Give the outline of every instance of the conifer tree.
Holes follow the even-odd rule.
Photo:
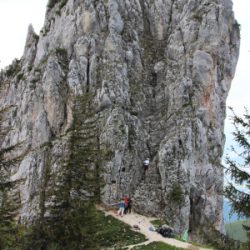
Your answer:
[[[16,222],[16,217],[18,213],[19,203],[20,203],[19,196],[14,190],[15,189],[16,181],[10,181],[10,172],[11,168],[20,162],[24,155],[24,154],[17,156],[11,156],[12,152],[19,147],[20,147],[21,143],[19,143],[14,145],[0,148],[0,153],[0,249],[13,249],[17,246],[18,232],[18,226]],[[4,140],[5,136],[11,131],[10,127],[6,126],[5,119],[5,114],[11,111],[12,107],[8,107],[0,110],[0,139],[1,145]]]
[[[69,140],[68,155],[63,161],[59,172],[53,174],[47,171],[47,177],[50,188],[45,193],[47,205],[32,229],[30,234],[27,236],[25,249],[31,249],[35,246],[38,249],[88,249],[99,249],[98,242],[94,240],[95,234],[94,229],[96,212],[94,207],[100,198],[100,185],[99,162],[100,152],[98,146],[98,137],[95,113],[92,101],[92,96],[88,93],[76,97],[73,109],[73,121],[72,126],[68,132]]]
[[[240,216],[250,217],[250,116],[247,110],[245,110],[245,114],[241,117],[235,114],[235,113],[231,107],[232,115],[231,119],[233,123],[235,130],[233,134],[234,139],[238,146],[232,146],[231,152],[236,155],[235,159],[231,157],[227,156],[226,161],[227,166],[226,173],[229,174],[236,185],[230,183],[226,186],[225,191],[225,195],[229,200],[232,206],[233,211],[237,213]],[[241,185],[244,184],[246,188],[245,190],[237,188],[237,184]]]

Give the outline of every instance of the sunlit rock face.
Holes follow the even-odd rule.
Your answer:
[[[94,110],[91,114],[94,125],[89,127],[85,126],[86,134],[95,133],[97,146],[102,154],[100,166],[101,170],[101,198],[103,203],[110,205],[127,194],[132,197],[134,209],[142,213],[166,217],[179,233],[188,228],[194,234],[209,221],[215,228],[221,230],[223,225],[222,212],[223,171],[221,161],[225,139],[223,131],[224,127],[226,100],[237,62],[239,50],[239,27],[233,16],[231,0],[208,0],[204,1],[190,0],[99,0],[70,0],[59,1],[47,11],[44,25],[38,37],[30,26],[23,57],[1,73],[1,88],[0,103],[2,108],[11,107],[5,115],[4,125],[12,128],[1,141],[2,148],[12,145],[21,144],[12,154],[23,155],[22,161],[10,168],[11,180],[19,180],[16,190],[20,198],[20,219],[24,222],[33,220],[49,202],[46,198],[46,193],[53,184],[46,176],[47,171],[57,175],[70,152],[69,140],[74,114],[73,104],[79,95],[91,94]],[[142,162],[146,157],[150,158],[150,165],[144,177]],[[91,112],[86,108],[85,113]]]

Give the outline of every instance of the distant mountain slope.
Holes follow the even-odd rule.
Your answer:
[[[236,213],[232,213],[231,215],[231,206],[228,200],[225,199],[224,202],[224,206],[223,210],[224,220],[225,224],[234,222],[239,221],[238,215]]]
[[[238,221],[231,223],[225,225],[226,234],[231,238],[243,242],[247,241],[247,237],[246,233],[243,228],[242,225],[242,224],[250,226],[250,220],[245,220],[247,221]]]

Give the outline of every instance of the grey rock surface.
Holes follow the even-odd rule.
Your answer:
[[[16,61],[1,73],[1,85],[0,104],[2,108],[12,106],[11,110],[6,116],[6,123],[13,128],[0,143],[2,148],[21,143],[21,147],[16,150],[16,155],[26,153],[21,162],[10,171],[12,180],[20,180],[19,190],[21,203],[20,218],[23,222],[31,221],[38,216],[42,201],[45,208],[48,200],[41,201],[41,196],[52,183],[44,181],[44,174],[47,167],[54,173],[59,173],[65,159],[69,153],[69,132],[73,122],[74,111],[73,104],[77,95],[92,94],[95,113],[90,115],[95,122],[94,129],[87,128],[85,133],[94,133],[98,138],[98,147],[105,155],[101,162],[102,176],[105,185],[100,186],[102,203],[111,204],[128,194],[132,197],[135,210],[143,213],[167,218],[173,227],[180,233],[189,228],[193,234],[209,220],[216,229],[222,230],[223,226],[222,208],[223,204],[223,171],[221,160],[225,139],[223,131],[225,118],[226,100],[235,71],[239,50],[239,27],[233,16],[231,0],[207,0],[203,1],[189,0],[99,0],[70,0],[61,8],[60,1],[51,9],[47,10],[44,26],[38,37],[30,25],[23,56],[20,61]],[[142,162],[146,157],[150,157],[150,166],[144,177]]]

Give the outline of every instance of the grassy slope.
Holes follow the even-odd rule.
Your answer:
[[[99,243],[101,247],[112,247],[116,246],[116,250],[117,248],[140,243],[146,241],[145,236],[137,232],[131,230],[131,227],[124,223],[116,219],[111,216],[105,216],[102,212],[98,212],[96,228],[96,235]],[[148,245],[144,245],[132,248],[134,250],[182,250],[184,249],[171,246],[161,242],[153,242]]]
[[[146,241],[145,236],[137,232],[132,231],[130,226],[116,219],[111,216],[105,216],[103,212],[97,212],[97,215],[95,219],[95,238],[98,242],[101,247],[124,246],[129,245],[136,244]],[[94,225],[90,225],[91,228]]]
[[[161,242],[154,242],[147,245],[144,245],[136,247],[135,247],[131,250],[184,250],[183,248],[179,248],[172,246],[166,244]]]
[[[238,221],[231,223],[225,225],[226,233],[230,238],[241,241],[241,242],[245,242],[247,239],[246,233],[243,228],[242,226],[243,222],[245,223],[243,224],[250,226],[250,220],[245,221]]]

